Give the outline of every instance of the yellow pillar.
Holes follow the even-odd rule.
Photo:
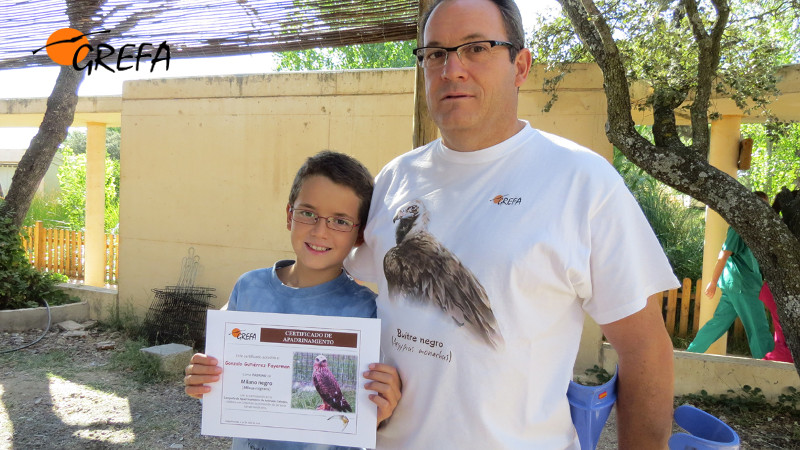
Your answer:
[[[84,285],[105,287],[105,245],[104,212],[105,208],[104,187],[105,183],[106,127],[104,123],[91,123],[87,124],[87,134],[86,155],[87,159],[86,174],[86,200],[85,223],[85,274]]]
[[[711,165],[737,178],[738,146],[740,138],[740,132],[741,116],[723,116],[720,120],[714,121],[711,126],[709,161]],[[703,292],[708,283],[712,278],[715,265],[727,232],[728,224],[714,211],[707,207],[703,259]],[[700,323],[701,328],[711,318],[719,302],[721,290],[717,289],[714,298],[708,298],[701,292]],[[720,339],[710,346],[706,353],[725,355],[726,351],[727,334],[724,334]]]

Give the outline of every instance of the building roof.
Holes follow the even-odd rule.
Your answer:
[[[108,31],[88,36],[90,45],[104,43],[118,50],[128,43],[138,47],[143,42],[157,46],[164,41],[170,46],[171,57],[203,57],[276,51],[289,51],[313,48],[415,39],[419,0],[163,0],[159,1],[111,0],[10,0],[0,10],[0,69],[55,65],[44,51],[32,52],[45,46],[48,38],[54,31],[63,28],[75,28],[86,34]]]

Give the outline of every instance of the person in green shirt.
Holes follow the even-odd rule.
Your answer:
[[[764,284],[757,260],[736,231],[729,227],[726,238],[715,267],[712,279],[707,286],[705,292],[706,296],[711,298],[715,295],[717,286],[722,290],[720,300],[712,318],[699,331],[686,351],[703,353],[728,330],[738,316],[741,320],[745,330],[752,356],[757,359],[762,359],[768,351],[773,350],[774,344],[770,331],[763,303],[759,299],[759,292]],[[768,203],[768,196],[763,192],[758,191],[754,193]]]

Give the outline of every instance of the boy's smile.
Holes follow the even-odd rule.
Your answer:
[[[306,287],[318,285],[332,280],[341,274],[342,262],[356,243],[359,227],[355,227],[350,231],[338,231],[328,227],[328,218],[348,220],[352,223],[357,223],[360,204],[360,199],[351,188],[334,183],[327,177],[320,175],[311,175],[304,180],[294,205],[287,205],[287,228],[291,233],[291,243],[296,256],[296,261],[294,265],[279,270],[278,276],[285,285],[293,287]],[[314,224],[300,222],[293,218],[293,211],[307,216],[314,215],[318,218]]]

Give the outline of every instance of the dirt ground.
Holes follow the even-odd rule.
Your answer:
[[[230,439],[200,436],[201,405],[198,401],[185,395],[180,381],[141,385],[131,379],[130,375],[110,367],[111,355],[123,348],[123,339],[116,333],[101,332],[95,329],[87,332],[85,336],[69,337],[67,333],[58,331],[50,332],[38,343],[26,349],[0,355],[0,449],[97,449],[126,448],[159,449],[181,448],[190,449],[230,449]],[[41,334],[40,329],[16,334],[0,333],[0,351],[17,347],[21,344],[30,342]],[[114,349],[98,350],[97,343],[114,342]]]
[[[185,395],[180,380],[145,385],[139,384],[125,370],[114,369],[110,363],[112,354],[122,351],[125,339],[117,333],[90,328],[84,335],[72,336],[54,326],[41,341],[25,349],[0,355],[0,449],[112,449],[119,448],[164,449],[230,449],[230,439],[200,436],[201,405],[198,401]],[[797,416],[790,417],[766,411],[748,414],[748,419],[733,425],[740,436],[743,449],[800,449],[800,427]],[[40,329],[17,333],[0,333],[0,352],[31,342],[41,335]],[[598,444],[598,450],[616,449],[615,417],[613,412]],[[724,411],[708,411],[732,423]]]

